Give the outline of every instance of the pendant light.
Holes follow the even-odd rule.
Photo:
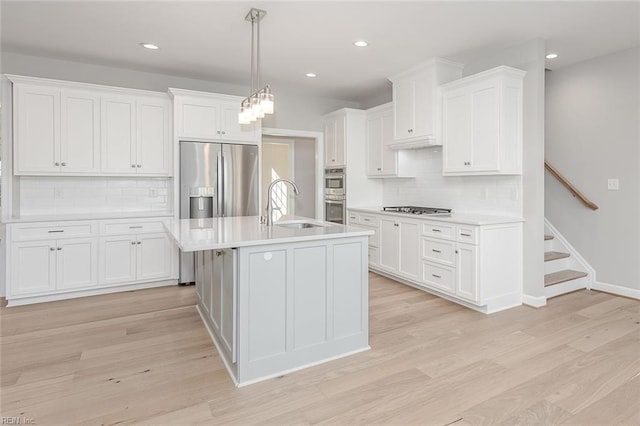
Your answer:
[[[267,12],[253,7],[245,17],[245,20],[251,22],[251,95],[244,99],[241,104],[238,119],[240,124],[249,124],[255,121],[259,118],[263,118],[267,114],[272,114],[274,111],[274,97],[268,84],[255,92],[255,87],[260,87],[260,22]]]

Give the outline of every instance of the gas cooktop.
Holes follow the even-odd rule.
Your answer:
[[[450,216],[452,211],[451,209],[436,208],[428,207],[406,206],[391,206],[389,207],[383,207],[383,211],[390,212],[404,213],[408,214],[419,215],[431,215],[446,216]]]

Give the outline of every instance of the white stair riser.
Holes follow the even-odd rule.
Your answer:
[[[556,260],[544,262],[544,271],[545,275],[563,270],[570,269],[579,270],[581,269],[574,269],[574,263],[570,257],[567,258],[557,259]]]
[[[549,298],[568,293],[574,291],[591,287],[590,286],[589,279],[588,277],[584,277],[572,280],[557,284],[547,287],[545,287],[544,292],[545,296]]]

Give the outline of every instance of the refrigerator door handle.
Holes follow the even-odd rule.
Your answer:
[[[219,217],[225,217],[224,206],[224,169],[224,159],[223,155],[222,150],[217,154],[217,187],[218,185],[217,210],[218,210],[217,215]]]

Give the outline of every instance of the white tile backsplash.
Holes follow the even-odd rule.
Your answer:
[[[95,177],[20,177],[20,216],[48,214],[54,214],[103,213],[107,212],[118,213],[172,211],[171,205],[173,182],[172,178],[135,178]],[[155,188],[158,195],[152,197],[149,188]]]
[[[513,216],[522,216],[522,176],[470,176],[448,177],[442,176],[442,153],[441,148],[430,148],[406,151],[403,165],[407,165],[406,170],[399,171],[404,175],[415,176],[415,179],[385,179],[383,186],[383,202],[384,206],[399,205],[411,205],[450,208],[459,213],[470,213],[491,214]]]

